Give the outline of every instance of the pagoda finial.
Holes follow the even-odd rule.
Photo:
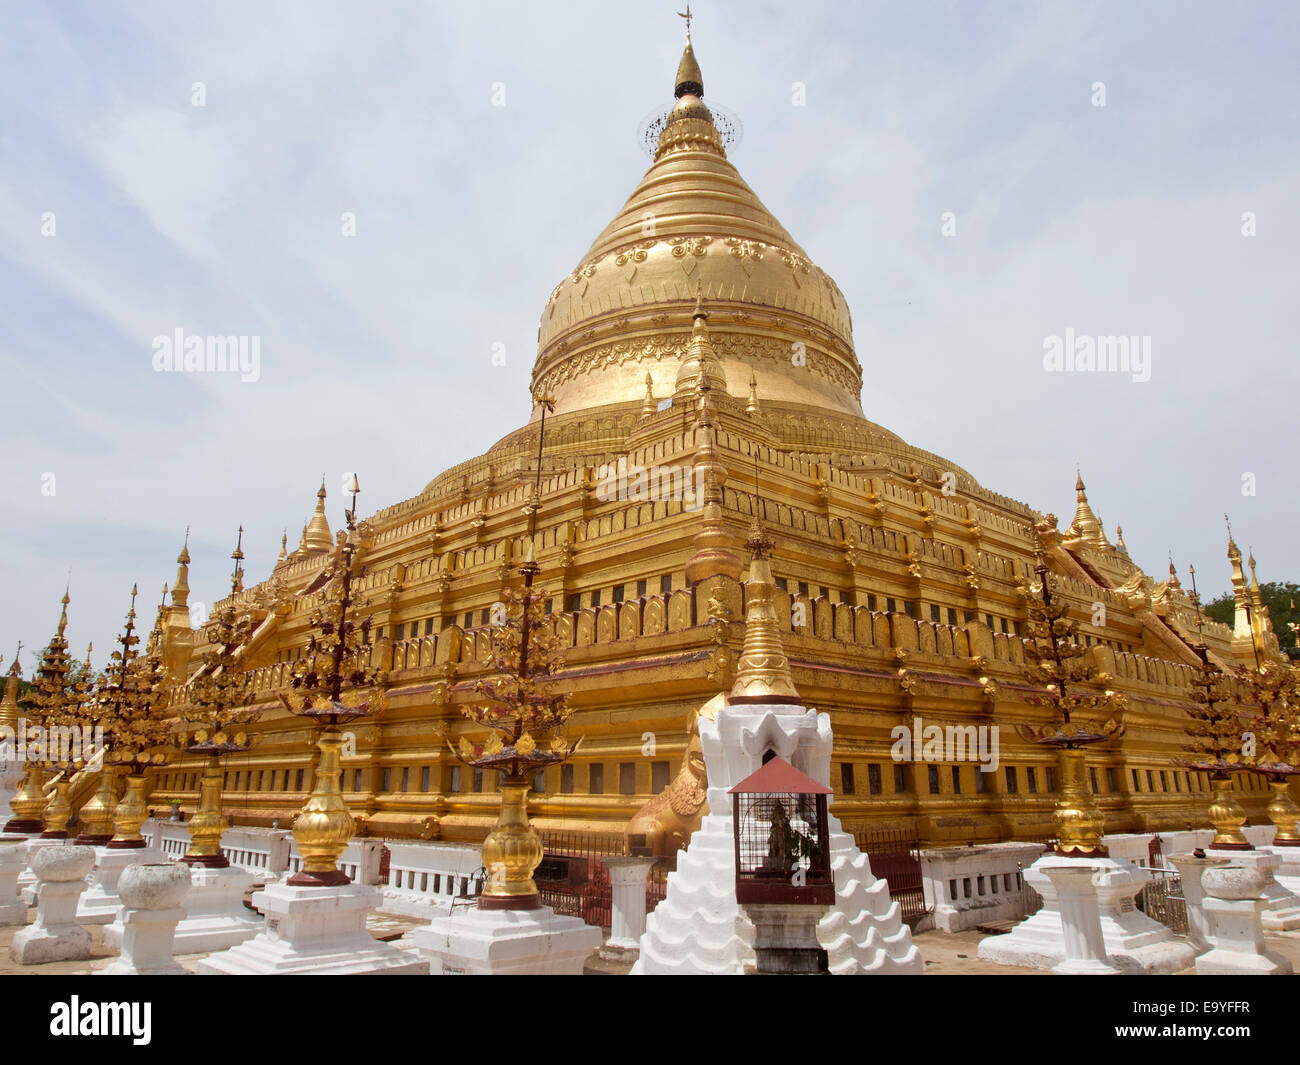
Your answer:
[[[693,51],[690,29],[690,23],[693,17],[688,6],[687,11],[677,13],[686,20],[687,28],[686,44],[680,61],[675,80],[674,96],[679,99],[687,95],[702,98],[704,94],[704,89],[702,73]]]
[[[772,542],[764,534],[756,514],[748,544],[752,553],[748,581],[745,586],[746,613],[744,642],[737,666],[736,680],[729,696],[729,703],[770,704],[801,704],[781,639],[775,606],[775,586],[768,557]]]
[[[284,561],[287,557],[287,527],[282,532],[282,538],[280,551],[277,560],[277,564]]]
[[[749,385],[749,396],[748,403],[746,407],[746,413],[750,415],[754,415],[758,414],[760,410],[757,392],[756,374],[751,370]]]
[[[172,606],[188,612],[188,595],[189,591],[188,578],[188,566],[191,560],[188,550],[188,538],[190,530],[187,526],[183,548],[177,558],[178,567],[177,574],[172,589]]]
[[[708,314],[704,307],[702,280],[697,282],[697,289],[692,330],[685,357],[678,371],[675,383],[674,398],[683,397],[709,390],[726,395],[727,385],[724,370],[714,351],[707,324]]]
[[[303,548],[310,552],[330,551],[335,546],[325,513],[326,490],[323,475],[322,482],[317,494],[317,505],[304,533]]]
[[[645,379],[646,389],[646,394],[643,401],[642,412],[642,417],[647,417],[655,413],[656,406],[653,391],[653,382],[651,373],[647,372]]]

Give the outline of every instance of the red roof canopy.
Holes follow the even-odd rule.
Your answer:
[[[832,794],[832,789],[820,784],[781,758],[775,756],[755,772],[730,789],[728,793],[769,794]]]

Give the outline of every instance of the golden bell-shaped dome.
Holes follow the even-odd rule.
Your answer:
[[[554,289],[541,316],[532,385],[534,393],[553,396],[557,414],[618,404],[642,404],[647,371],[658,380],[674,380],[691,343],[693,310],[700,291],[710,310],[709,339],[724,376],[744,403],[752,376],[765,403],[861,416],[861,370],[853,350],[850,312],[836,283],[818,268],[762,203],[728,159],[722,137],[703,98],[703,77],[689,39],[674,82],[675,106],[661,119],[653,163],[620,212],[596,239],[578,267]]]

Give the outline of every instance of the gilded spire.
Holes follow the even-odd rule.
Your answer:
[[[1174,590],[1181,590],[1181,584],[1178,578],[1174,562],[1172,558],[1172,554],[1170,551],[1169,562],[1169,579],[1168,583],[1170,588]]]
[[[783,647],[776,615],[774,598],[775,587],[767,555],[771,548],[771,540],[764,535],[756,515],[748,545],[752,553],[748,582],[745,586],[746,614],[744,642],[738,664],[736,680],[729,697],[730,703],[773,704],[801,704]]]
[[[702,99],[704,95],[703,75],[695,55],[688,30],[686,45],[676,73],[674,91],[674,97],[678,99],[688,95]]]
[[[758,414],[760,410],[757,392],[757,382],[755,373],[751,370],[749,385],[749,397],[745,412],[750,415],[754,415]]]
[[[305,531],[303,543],[304,548],[310,552],[328,551],[332,549],[334,543],[326,517],[324,507],[326,496],[326,491],[323,477],[321,486],[317,494],[317,502],[315,510]]]
[[[177,558],[178,568],[172,591],[172,606],[188,613],[188,595],[189,591],[188,578],[188,566],[191,560],[188,550],[188,543],[189,527],[187,526],[183,548]]]
[[[642,417],[647,417],[655,413],[656,409],[656,404],[653,392],[653,382],[651,373],[647,372],[645,379],[646,388],[646,392],[641,411]]]
[[[70,579],[69,583],[65,589],[65,593],[61,600],[62,607],[61,613],[56,632],[59,639],[64,639],[67,622],[67,617],[68,607],[70,603]]]
[[[694,465],[697,497],[702,499],[702,524],[692,541],[696,549],[686,566],[686,578],[693,584],[712,576],[723,575],[737,580],[743,568],[742,560],[731,550],[735,538],[727,529],[723,518],[722,499],[722,487],[727,477],[725,465],[718,461],[713,442],[713,431],[709,426],[695,430],[703,435],[703,441],[696,451]]]
[[[678,371],[675,384],[674,398],[684,398],[703,391],[712,391],[726,395],[727,385],[724,370],[714,351],[707,326],[708,312],[704,309],[702,282],[697,282],[696,305],[692,315],[693,319],[692,331],[685,357]]]
[[[7,727],[11,736],[16,732],[19,715],[19,708],[17,702],[17,687],[21,672],[19,660],[22,645],[20,641],[12,663],[8,671],[4,689],[3,697],[0,701],[0,727]]]
[[[1110,546],[1106,538],[1100,522],[1090,505],[1087,497],[1085,485],[1079,472],[1076,479],[1076,513],[1070,527],[1067,532],[1082,540],[1085,546],[1104,549]]]
[[[231,556],[235,563],[232,575],[232,595],[243,590],[243,568],[242,563],[245,556],[242,550],[242,534],[243,530],[241,525],[238,530],[237,544]],[[322,484],[321,493],[324,489]]]
[[[277,564],[284,561],[287,557],[287,529],[283,530],[280,552],[277,558]]]

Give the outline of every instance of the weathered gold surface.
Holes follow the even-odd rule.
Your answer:
[[[539,891],[532,877],[544,854],[541,841],[529,822],[527,811],[528,779],[519,777],[507,777],[502,779],[500,816],[496,825],[484,840],[482,851],[483,862],[489,876],[483,895],[520,900],[536,896]]]
[[[1060,794],[1053,816],[1057,828],[1058,852],[1067,856],[1093,856],[1107,854],[1100,837],[1104,834],[1104,818],[1090,791],[1086,771],[1085,752],[1079,748],[1063,748],[1058,749],[1058,762],[1060,778]]]
[[[340,789],[341,753],[344,741],[340,730],[334,725],[323,729],[317,745],[319,752],[313,790],[294,823],[292,832],[303,860],[303,871],[307,873],[333,873],[337,871],[337,861],[353,835],[354,820],[345,803]]]
[[[1225,774],[1212,776],[1211,780],[1214,788],[1208,812],[1210,821],[1216,832],[1210,846],[1245,849],[1251,846],[1241,830],[1247,819],[1246,812],[1230,790],[1231,777]]]
[[[1287,780],[1276,780],[1269,782],[1273,797],[1267,808],[1268,816],[1277,829],[1273,843],[1293,844],[1300,843],[1300,834],[1297,830],[1297,825],[1300,820],[1300,807],[1289,797]]]
[[[115,830],[112,841],[116,844],[142,841],[141,827],[148,817],[147,792],[147,777],[143,774],[131,774],[127,776],[125,793],[116,808]]]
[[[100,771],[98,787],[94,795],[82,807],[78,815],[81,827],[78,838],[105,841],[112,836],[117,809],[116,780],[116,772],[112,766],[106,766]]]
[[[45,807],[43,822],[43,837],[54,838],[65,836],[68,822],[73,812],[69,799],[70,782],[59,779],[54,786],[54,792]]]
[[[191,841],[186,853],[187,858],[214,859],[221,854],[220,843],[228,824],[221,807],[221,798],[223,778],[219,756],[211,755],[202,773],[198,809],[188,822]]]

